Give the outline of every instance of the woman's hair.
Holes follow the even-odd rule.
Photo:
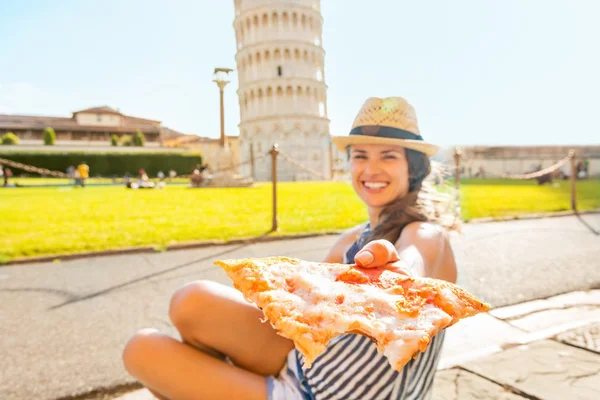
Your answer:
[[[380,213],[378,224],[371,232],[367,240],[385,239],[393,243],[397,241],[403,229],[409,224],[416,221],[426,221],[436,223],[449,230],[458,230],[460,226],[460,219],[457,214],[459,208],[454,204],[451,194],[443,193],[434,187],[432,181],[435,174],[440,178],[443,174],[440,167],[433,167],[429,159],[424,153],[409,149],[405,149],[409,175],[409,190],[407,195],[400,197],[386,205]]]

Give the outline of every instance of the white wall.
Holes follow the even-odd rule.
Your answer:
[[[121,125],[121,116],[114,114],[107,114],[85,113],[78,113],[75,118],[78,123],[82,125],[103,126],[117,126]]]

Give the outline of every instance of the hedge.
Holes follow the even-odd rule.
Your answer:
[[[87,163],[90,169],[90,176],[121,177],[127,172],[133,176],[137,176],[139,169],[143,168],[150,177],[155,177],[160,170],[167,176],[169,170],[173,169],[179,175],[190,174],[195,166],[202,163],[202,156],[198,153],[102,153],[80,152],[24,152],[16,151],[4,152],[0,150],[0,157],[25,164],[57,171],[65,172],[70,165],[75,167],[83,161]],[[14,170],[15,174],[19,175],[25,171]]]

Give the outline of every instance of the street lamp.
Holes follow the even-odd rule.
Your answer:
[[[220,146],[225,148],[226,144],[226,140],[224,124],[224,90],[225,86],[229,83],[228,77],[229,73],[233,71],[232,69],[224,68],[215,68],[213,75],[213,82],[215,82],[219,88],[220,92],[220,129],[221,127]]]

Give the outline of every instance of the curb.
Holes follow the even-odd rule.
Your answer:
[[[518,220],[524,220],[537,219],[558,217],[571,216],[583,215],[590,214],[596,214],[600,213],[600,209],[594,209],[596,210],[576,211],[563,211],[546,213],[530,214],[519,215],[515,216],[497,217],[489,217],[473,219],[463,223],[467,224],[473,224],[493,222],[502,222]]]
[[[0,269],[4,266],[38,263],[45,263],[105,256],[147,253],[154,253],[166,251],[172,251],[194,249],[216,246],[221,246],[263,243],[278,241],[310,238],[340,234],[344,231],[326,231],[326,232],[272,236],[263,236],[235,239],[228,241],[199,241],[175,243],[166,247],[163,249],[159,246],[150,246],[152,245],[133,247],[129,247],[111,250],[82,252],[76,253],[59,254],[44,256],[16,258],[0,264]]]

